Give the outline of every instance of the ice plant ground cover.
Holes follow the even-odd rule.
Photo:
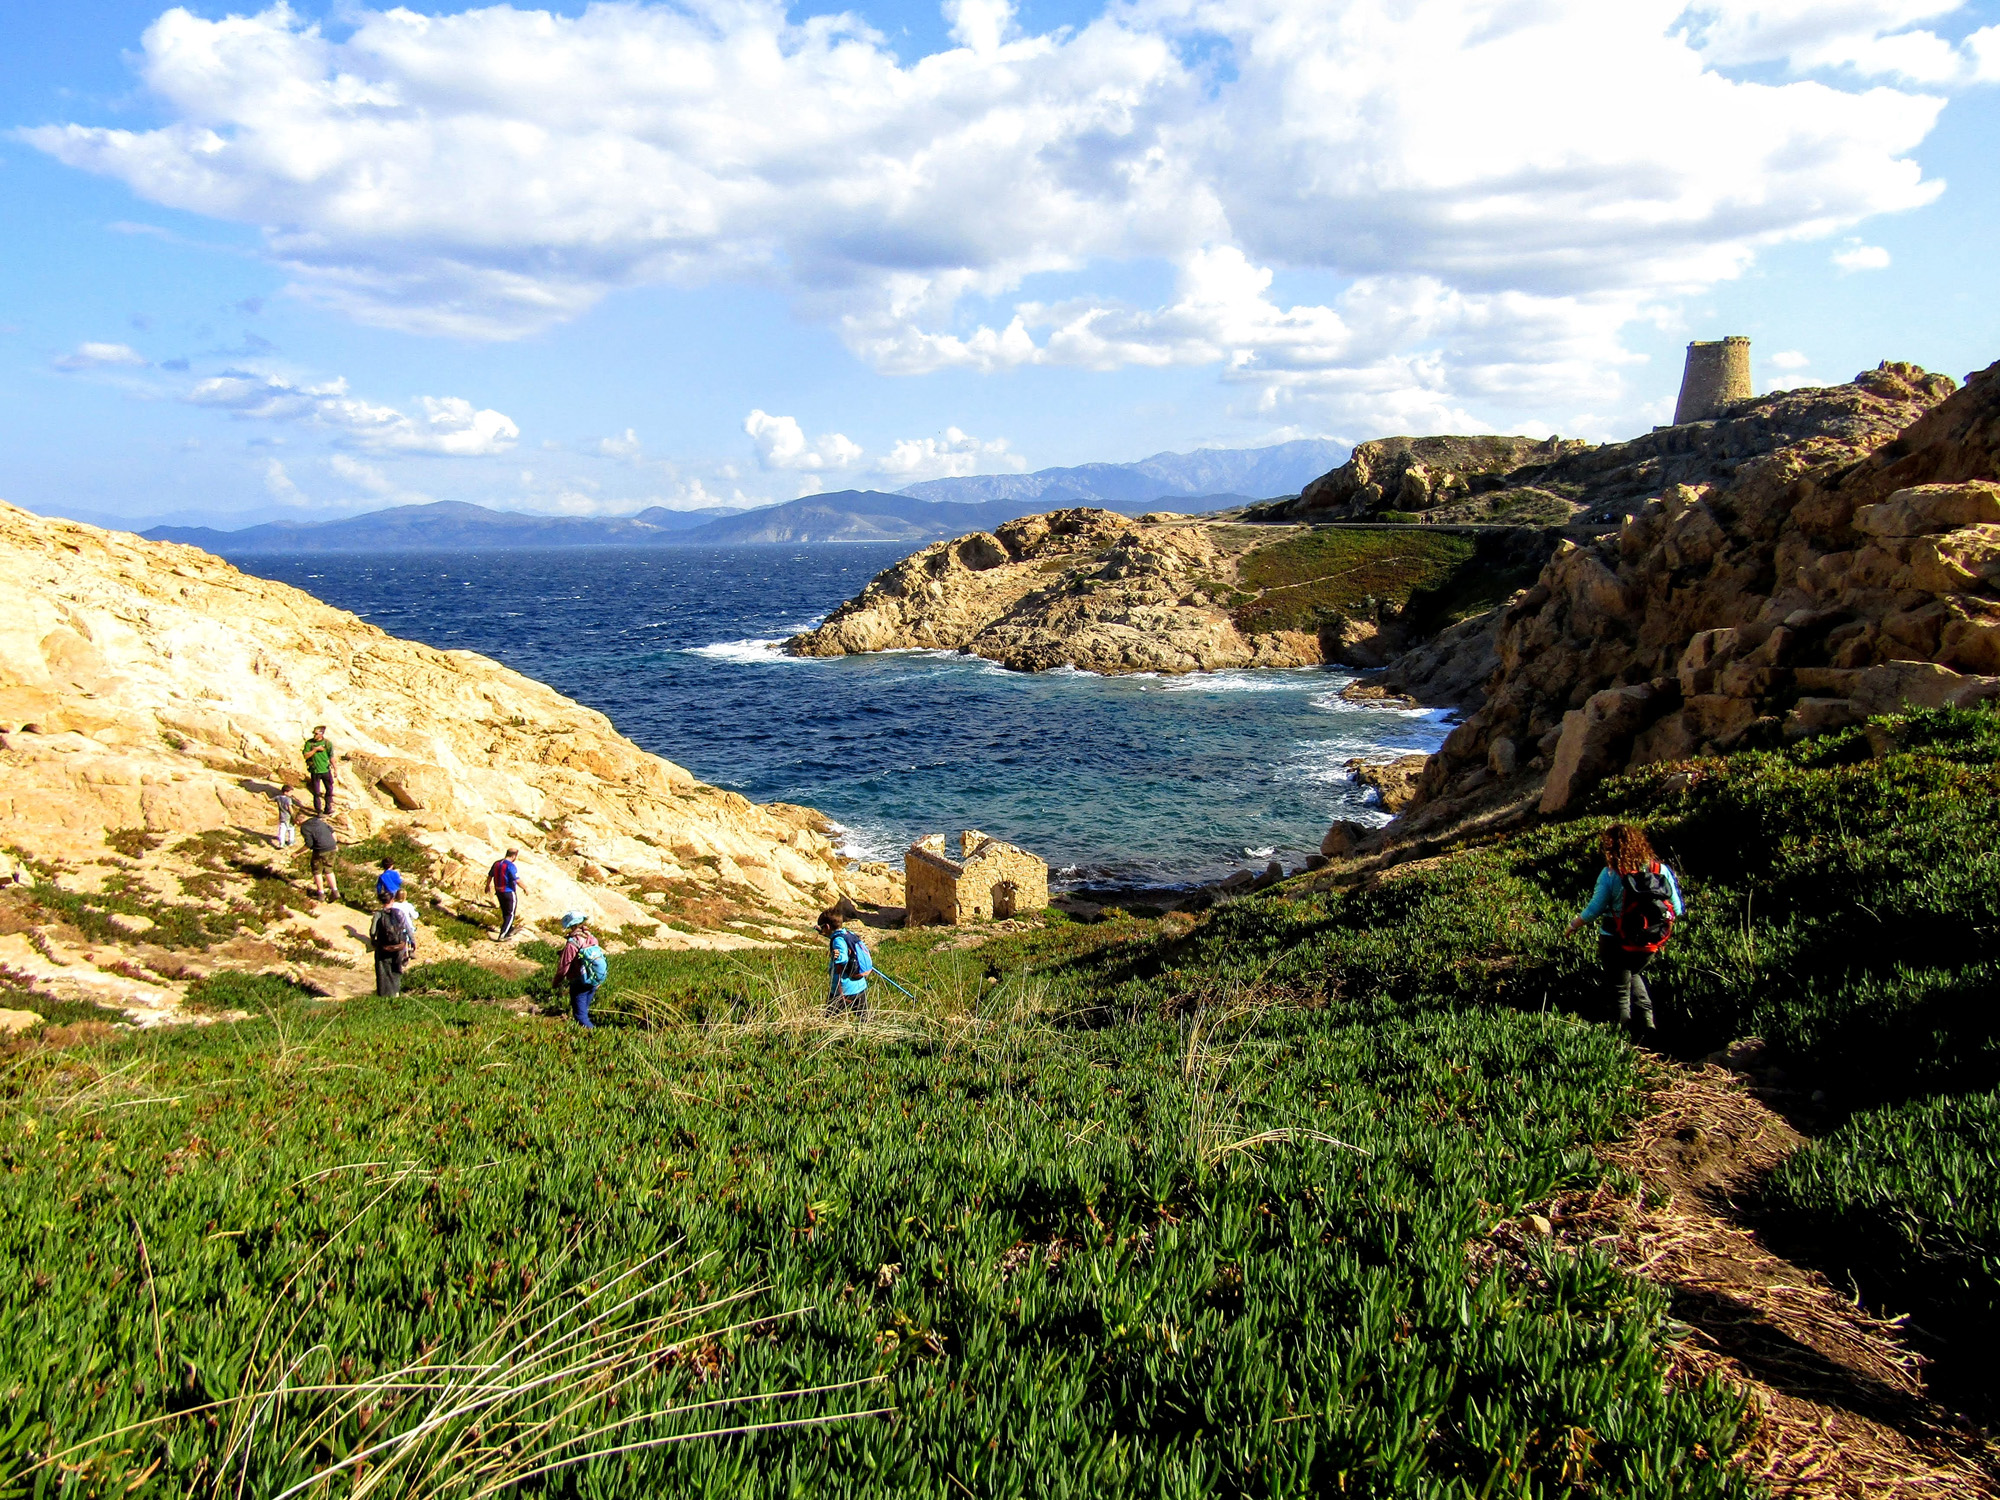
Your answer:
[[[618,954],[594,1036],[495,1001],[511,984],[457,962],[411,976],[428,991],[331,1007],[269,989],[255,1020],[14,1055],[0,1083],[0,1388],[9,1396],[0,1467],[24,1493],[1073,1494],[1751,1494],[1728,1460],[1746,1426],[1730,1392],[1667,1382],[1665,1299],[1593,1249],[1510,1232],[1560,1194],[1625,1185],[1590,1152],[1641,1109],[1648,1064],[1596,1018],[1586,947],[1558,935],[1588,884],[1595,834],[1609,816],[1645,818],[1684,875],[1694,912],[1660,970],[1676,1051],[1693,1054],[1751,1032],[1854,1117],[1786,1168],[1766,1210],[1810,1243],[1817,1267],[1946,1329],[1993,1316],[1991,1100],[2000,1048],[1986,1007],[1999,945],[1988,914],[2000,723],[1963,712],[1892,721],[1805,746],[1649,771],[1608,785],[1580,818],[1425,861],[1358,891],[1295,882],[1201,918],[1056,925],[948,949],[933,934],[881,935],[879,961],[918,994],[853,1029],[817,1017],[815,954]],[[1868,1239],[1850,1230],[1888,1215],[1911,1232]]]

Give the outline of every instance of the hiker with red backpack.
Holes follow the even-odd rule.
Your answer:
[[[1599,874],[1591,901],[1566,929],[1566,937],[1593,920],[1598,921],[1598,951],[1617,1022],[1638,1034],[1651,1034],[1656,1026],[1653,1003],[1643,970],[1670,939],[1674,921],[1685,912],[1674,871],[1659,859],[1642,829],[1616,823],[1605,831],[1599,843],[1605,867]]]

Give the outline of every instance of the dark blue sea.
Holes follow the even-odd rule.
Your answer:
[[[1103,678],[1067,669],[1030,676],[957,654],[911,651],[829,660],[786,658],[775,643],[818,620],[909,549],[876,544],[792,547],[564,549],[235,558],[244,570],[299,587],[396,635],[488,655],[603,712],[635,742],[749,798],[810,804],[837,820],[854,857],[894,859],[922,833],[976,827],[1043,854],[1064,883],[1188,883],[1272,859],[1301,864],[1334,817],[1381,818],[1341,768],[1354,755],[1434,750],[1451,723],[1444,714],[1358,708],[1336,696],[1351,674],[1328,668]]]

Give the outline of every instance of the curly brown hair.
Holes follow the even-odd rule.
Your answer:
[[[1605,830],[1600,841],[1600,849],[1607,865],[1620,874],[1640,873],[1659,861],[1643,829],[1625,824],[1615,824]]]

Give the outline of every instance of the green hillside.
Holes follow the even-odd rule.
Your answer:
[[[1747,1428],[1732,1392],[1668,1382],[1665,1298],[1584,1241],[1539,1233],[1559,1204],[1632,1189],[1588,1150],[1635,1119],[1652,1066],[1598,1019],[1588,948],[1560,932],[1587,890],[1604,821],[1642,818],[1684,876],[1692,914],[1658,970],[1671,1051],[1691,1056],[1752,1033],[1850,1123],[1789,1163],[1762,1208],[1822,1271],[1971,1344],[1995,1319],[1994,984],[2000,720],[1951,712],[1888,722],[1788,751],[1648,771],[1606,786],[1580,818],[1421,863],[1361,890],[1312,876],[1190,921],[1063,923],[951,950],[933,933],[883,934],[879,962],[919,995],[855,1030],[816,1017],[816,954],[620,954],[592,1036],[508,998],[525,988],[458,961],[415,976],[429,992],[333,1007],[265,990],[260,1020],[13,1054],[0,1087],[0,1388],[9,1391],[0,1467],[40,1494],[279,1494],[345,1464],[305,1493],[626,1495],[1751,1495],[1730,1459]]]

